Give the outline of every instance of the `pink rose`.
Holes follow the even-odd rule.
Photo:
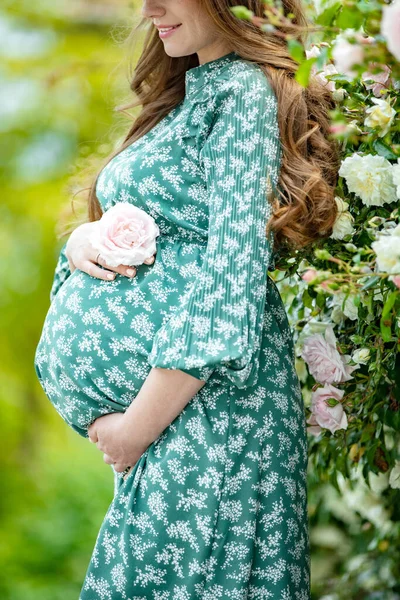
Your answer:
[[[103,213],[90,239],[91,244],[100,254],[105,261],[107,265],[115,267],[121,265],[137,266],[143,263],[145,259],[155,254],[156,250],[156,238],[160,233],[159,227],[151,216],[143,210],[127,202],[119,202]]]
[[[382,8],[381,34],[386,40],[388,49],[396,59],[400,61],[400,0],[395,0],[389,5],[383,5]]]
[[[348,131],[347,127],[345,123],[337,123],[339,124],[334,124],[329,126],[329,128],[330,132],[336,134],[340,135],[345,133]]]
[[[341,356],[336,347],[336,339],[332,327],[328,326],[325,331],[325,337],[320,334],[314,334],[306,338],[302,349],[301,356],[308,365],[310,372],[317,382],[322,383],[342,383],[352,378],[351,372],[356,368],[347,364],[350,359],[349,355]]]
[[[388,88],[391,84],[390,76],[391,70],[388,65],[380,64],[375,62],[371,62],[369,66],[370,69],[374,68],[379,66],[382,70],[377,73],[373,73],[369,71],[365,71],[362,75],[363,80],[371,79],[373,83],[365,84],[366,89],[371,90],[371,88],[375,97],[383,97],[381,91],[387,92]]]
[[[350,43],[344,34],[339,34],[336,39],[333,47],[332,54],[333,59],[338,72],[345,74],[354,79],[357,73],[352,69],[357,64],[362,64],[364,60],[364,49],[360,43]]]
[[[333,43],[332,56],[336,67],[339,73],[343,73],[352,78],[356,77],[357,72],[352,69],[356,65],[360,65],[364,62],[365,56],[364,46],[370,46],[375,43],[375,39],[372,36],[364,37],[360,31],[356,31],[351,28],[344,31],[337,36]],[[353,42],[349,41],[353,38]]]
[[[398,276],[392,276],[394,277],[390,278],[396,286],[396,287],[400,289],[400,275],[396,275]]]
[[[322,429],[321,428],[318,424],[313,413],[312,413],[306,422],[310,425],[308,426],[307,427],[307,432],[315,436],[317,436],[321,433]]]
[[[329,384],[319,388],[312,394],[311,407],[311,414],[307,422],[312,426],[307,429],[310,433],[318,435],[323,427],[329,429],[333,433],[339,429],[347,429],[348,423],[346,414],[341,403],[344,391],[340,390]],[[331,397],[340,402],[331,408],[327,402]]]
[[[304,281],[308,283],[317,277],[318,274],[316,270],[314,269],[309,269],[303,273],[302,278]]]

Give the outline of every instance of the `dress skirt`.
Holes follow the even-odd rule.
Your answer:
[[[235,599],[310,600],[310,565],[307,502],[307,438],[304,408],[298,378],[294,368],[294,353],[289,325],[277,287],[272,283],[268,288],[268,310],[264,318],[259,381],[255,386],[242,390],[212,376],[177,417],[144,452],[126,479],[116,472],[115,494],[100,529],[81,592],[79,600],[195,600]]]

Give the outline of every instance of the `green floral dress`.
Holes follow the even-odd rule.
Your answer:
[[[206,382],[178,416],[144,452],[126,480],[115,472],[115,493],[97,537],[79,600],[246,600],[309,600],[309,549],[306,476],[307,443],[304,407],[295,367],[292,336],[280,293],[266,271],[273,269],[272,238],[267,239],[265,229],[271,210],[266,194],[278,183],[281,154],[275,95],[261,68],[233,52],[185,72],[186,97],[148,133],[125,149],[102,170],[97,183],[97,195],[104,211],[117,202],[132,202],[152,215],[160,228],[154,265],[141,265],[134,279],[118,275],[114,281],[102,281],[76,269],[71,275],[63,246],[56,269],[50,304],[36,352],[35,369],[46,394],[66,423],[86,438],[88,426],[99,416],[116,411],[124,412],[136,396],[152,367],[179,369]]]

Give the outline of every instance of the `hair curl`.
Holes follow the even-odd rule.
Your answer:
[[[284,35],[262,31],[255,23],[235,17],[230,7],[240,4],[253,11],[255,17],[264,18],[265,5],[263,0],[201,0],[203,8],[212,20],[222,42],[246,60],[255,62],[261,67],[271,83],[278,102],[278,120],[283,154],[277,190],[279,198],[272,198],[273,213],[267,225],[267,231],[273,229],[275,250],[285,246],[292,249],[300,249],[329,236],[337,216],[337,206],[334,198],[339,166],[339,146],[329,133],[330,119],[328,113],[336,107],[331,93],[318,77],[311,75],[308,87],[304,89],[294,77],[298,65],[290,55]],[[102,210],[95,192],[97,180],[101,171],[108,162],[123,150],[149,131],[183,99],[185,94],[185,74],[188,69],[199,65],[197,54],[171,58],[165,51],[156,27],[151,23],[146,33],[141,54],[131,74],[130,88],[138,100],[116,108],[122,112],[138,106],[142,107],[121,145],[106,160],[88,191],[88,219],[93,222],[101,217]],[[304,45],[309,26],[300,0],[282,0],[284,15],[293,14],[292,25],[277,28],[282,33],[290,31]],[[149,20],[143,17],[127,38],[128,45]]]

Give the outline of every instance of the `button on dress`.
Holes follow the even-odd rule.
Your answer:
[[[46,394],[65,422],[84,438],[91,423],[100,416],[115,411],[124,412],[136,396],[152,367],[179,369],[206,382],[175,419],[143,453],[125,481],[115,470],[114,496],[98,534],[80,594],[80,600],[310,600],[310,565],[306,478],[308,450],[304,406],[295,367],[292,335],[280,293],[267,272],[274,268],[273,234],[266,236],[266,225],[272,210],[267,196],[278,184],[281,157],[276,96],[262,69],[233,52],[185,72],[185,98],[147,133],[113,158],[99,175],[96,190],[103,212],[118,202],[131,202],[153,216],[160,228],[154,265],[140,265],[134,279],[119,275],[112,282],[102,281],[77,269],[71,274],[63,245],[60,253],[50,294],[51,302],[35,354],[35,370]]]

